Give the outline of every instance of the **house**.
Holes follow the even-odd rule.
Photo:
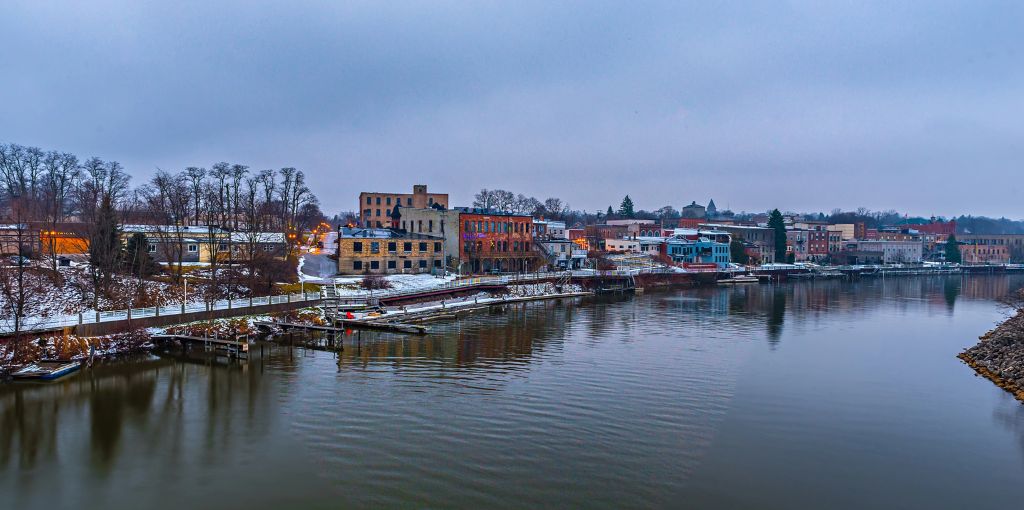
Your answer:
[[[338,239],[338,273],[347,275],[366,274],[393,274],[443,272],[443,240],[436,237],[393,229],[377,228],[362,228],[340,227]]]
[[[436,205],[443,208],[448,208],[448,194],[428,193],[427,185],[419,184],[413,186],[413,193],[361,192],[359,196],[359,222],[361,226],[381,228],[388,226],[390,222],[390,215],[396,205],[406,208],[415,208],[419,209],[432,207]]]
[[[231,258],[237,260],[247,260],[251,258],[265,257],[282,258],[287,256],[288,249],[285,234],[278,232],[231,232],[230,237]]]
[[[558,221],[538,219],[534,219],[535,235],[534,233],[535,238],[568,239],[566,226],[564,221]]]
[[[579,246],[578,244],[567,239],[553,238],[534,241],[546,257],[548,262],[551,267],[559,269],[578,269],[584,267],[587,259],[587,250]]]
[[[215,226],[152,225],[128,224],[121,227],[122,242],[127,244],[129,238],[136,234],[141,234],[146,237],[149,254],[155,261],[165,263],[176,263],[180,261],[186,263],[211,263],[215,254],[218,260],[228,258],[230,239],[230,233]]]

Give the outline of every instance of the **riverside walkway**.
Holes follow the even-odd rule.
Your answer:
[[[656,274],[658,270],[610,270],[606,271],[578,270],[570,271],[473,277],[450,281],[443,284],[413,289],[340,292],[334,286],[322,286],[320,292],[306,292],[269,296],[177,304],[161,306],[103,311],[90,310],[76,314],[23,318],[18,330],[27,333],[65,332],[86,335],[100,335],[140,327],[156,327],[205,320],[263,314],[317,306],[370,306],[426,298],[440,297],[460,292],[498,290],[511,285],[524,285],[551,282],[566,282],[574,280],[628,278],[640,274]],[[12,336],[15,332],[10,320],[0,325],[0,336]]]

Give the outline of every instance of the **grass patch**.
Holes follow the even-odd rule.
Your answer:
[[[298,282],[293,283],[280,283],[276,284],[278,289],[283,293],[296,293],[301,292],[303,289],[307,292],[320,292],[322,285],[313,283],[305,283],[304,285]]]

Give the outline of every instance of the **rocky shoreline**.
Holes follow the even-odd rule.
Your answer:
[[[979,374],[1015,396],[1019,401],[1024,402],[1024,310],[1009,318],[992,330],[981,336],[978,344],[965,350],[957,356]]]

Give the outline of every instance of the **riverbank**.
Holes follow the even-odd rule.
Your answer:
[[[1024,402],[1024,312],[1019,312],[979,338],[980,342],[957,356],[979,374],[1015,396],[1019,401]]]

